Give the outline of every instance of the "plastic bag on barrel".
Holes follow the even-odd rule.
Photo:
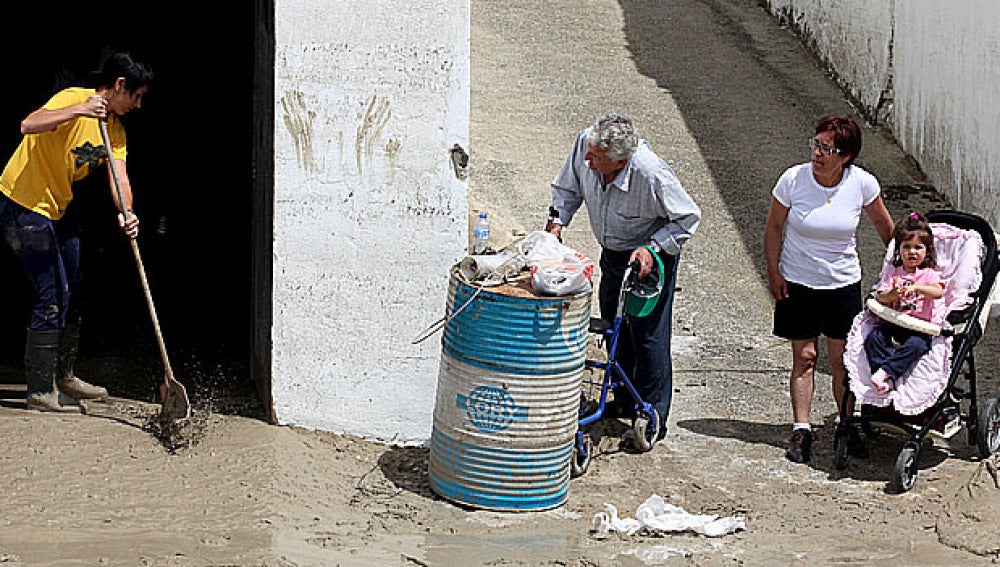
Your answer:
[[[524,255],[526,266],[530,269],[532,286],[535,291],[553,295],[566,295],[589,291],[591,287],[591,278],[594,267],[590,259],[562,243],[552,234],[544,231],[534,231],[526,236],[520,244],[521,251]]]

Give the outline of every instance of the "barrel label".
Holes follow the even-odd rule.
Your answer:
[[[474,426],[481,431],[491,433],[506,430],[515,421],[527,421],[527,407],[518,406],[506,390],[496,386],[478,386],[467,395],[457,394],[456,399],[456,407],[464,411]]]

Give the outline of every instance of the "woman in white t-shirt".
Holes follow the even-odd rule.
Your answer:
[[[862,210],[866,213],[884,243],[888,244],[894,224],[882,198],[879,184],[873,175],[853,164],[862,146],[860,129],[850,116],[825,116],[817,122],[814,137],[809,140],[811,162],[791,167],[782,174],[774,187],[764,235],[769,290],[775,300],[774,335],[791,340],[793,361],[790,383],[790,391],[794,425],[786,457],[796,463],[810,461],[813,436],[809,420],[813,393],[818,339],[821,334],[826,336],[835,399],[839,405],[845,392],[846,370],[842,361],[847,336],[854,316],[862,309],[861,272],[856,246],[856,233]],[[866,448],[854,430],[848,441],[848,451],[854,456],[865,458]]]

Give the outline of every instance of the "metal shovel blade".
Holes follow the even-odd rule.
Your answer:
[[[191,413],[190,404],[185,387],[179,382],[171,376],[166,376],[164,383],[160,386],[162,401],[163,399],[160,415],[161,419],[173,421],[189,418]]]

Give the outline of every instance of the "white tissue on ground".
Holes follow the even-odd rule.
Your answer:
[[[591,532],[596,533],[616,532],[631,535],[643,530],[650,533],[685,532],[692,532],[711,537],[718,537],[746,529],[745,519],[733,516],[723,518],[716,515],[706,515],[690,514],[681,508],[668,504],[659,496],[654,494],[637,508],[636,518],[620,518],[616,507],[610,504],[605,504],[606,511],[595,514],[592,521]]]

